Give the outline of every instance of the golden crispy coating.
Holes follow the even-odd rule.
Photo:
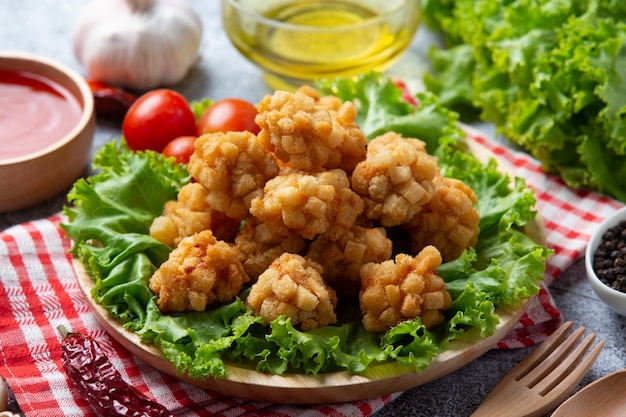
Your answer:
[[[345,172],[339,169],[310,175],[302,172],[293,172],[273,178],[266,183],[262,195],[255,198],[251,204],[250,213],[278,233],[286,236],[295,231],[306,239],[312,239],[318,235],[325,234],[331,239],[336,240],[345,229],[351,227],[363,209],[363,203],[360,197],[350,189],[349,181]]]
[[[436,268],[440,265],[442,260],[439,252],[434,246],[426,246],[415,258],[405,254],[398,254],[395,258],[395,263],[392,259],[381,263],[368,263],[361,268],[362,288],[360,295],[360,304],[365,328],[371,332],[384,332],[403,321],[419,317],[426,327],[430,328],[440,323],[444,318],[441,311],[451,306],[451,298],[446,288],[445,283],[436,273]]]
[[[239,250],[242,256],[241,261],[246,272],[252,281],[256,281],[259,275],[265,271],[275,259],[284,253],[299,253],[305,248],[306,244],[305,240],[298,234],[293,232],[286,236],[278,233],[266,224],[259,221],[255,218],[248,218],[245,222],[244,226],[237,235],[235,239],[235,244]]]
[[[238,259],[239,255],[237,249],[227,243],[216,240],[211,231],[207,230],[183,239],[180,243],[170,254],[168,260],[163,263],[150,279],[149,284],[150,289],[158,295],[157,303],[161,312],[203,311],[213,303],[223,303],[232,301],[241,290],[243,284],[250,281]]]
[[[425,143],[417,139],[406,139],[395,133],[389,132],[370,141],[368,145],[366,159],[357,165],[351,177],[353,189],[364,198],[365,206],[365,214],[367,218],[378,221],[384,226],[396,226],[407,222],[429,201],[434,190],[433,180],[438,174],[437,159],[426,153]]]
[[[208,190],[199,183],[189,183],[182,187],[177,196],[176,200],[166,202],[162,215],[154,219],[150,227],[150,235],[171,247],[176,247],[182,239],[209,228],[218,239],[230,241],[234,238],[240,222],[212,209],[207,202]]]
[[[364,264],[372,262],[382,262],[389,259],[392,253],[392,242],[387,236],[384,228],[366,228],[354,225],[340,236],[339,240],[333,241],[324,236],[320,236],[312,242],[307,253],[306,257],[320,263],[324,271],[323,275],[325,280],[339,295],[358,296],[361,286],[360,269]]]
[[[230,132],[226,133],[213,133],[200,136],[195,143],[195,150],[190,159],[188,168],[191,175],[208,190],[207,201],[210,207],[232,218],[240,220],[247,217],[249,204],[253,197],[260,192],[267,180],[277,175],[278,167],[273,156],[262,147],[256,136],[249,132]]]
[[[272,95],[265,96],[257,105],[258,113],[255,121],[261,128],[259,139],[265,148],[274,153],[278,159],[299,170],[316,172],[328,169],[340,168],[350,173],[359,161],[365,158],[367,139],[355,121],[357,110],[351,102],[342,102],[338,99],[326,98],[320,101],[318,91],[309,87],[304,87],[295,92],[277,91]]]
[[[206,197],[209,193],[203,186],[197,183],[191,183],[182,187],[179,192],[176,200],[166,202],[162,215],[154,219],[150,227],[150,235],[168,246],[175,247],[184,238],[203,230],[210,229],[212,223],[211,210],[206,201]]]
[[[267,323],[284,314],[301,330],[309,330],[336,323],[337,295],[359,298],[365,328],[371,332],[383,332],[403,321],[418,318],[429,328],[443,321],[442,311],[450,306],[451,298],[436,270],[443,260],[452,260],[477,241],[479,220],[474,192],[460,181],[442,177],[435,157],[427,155],[425,142],[389,132],[369,142],[356,123],[356,106],[333,96],[321,96],[318,90],[304,85],[295,93],[278,91],[259,102],[256,122],[262,128],[258,136],[248,132],[209,133],[198,138],[188,168],[197,182],[183,186],[176,200],[167,202],[162,215],[155,219],[150,230],[151,235],[174,248],[169,258],[150,279],[149,288],[158,295],[158,305],[162,312],[201,311],[212,303],[229,302],[241,292],[243,284],[253,281],[246,306]],[[389,239],[385,227],[405,234],[398,241]],[[413,256],[401,253],[391,260],[393,244],[396,252],[408,252],[409,237]]]
[[[421,212],[417,213],[409,223],[407,227],[411,234],[411,251],[417,254],[424,246],[433,245],[440,250],[443,258],[446,262],[451,261],[459,257],[465,249],[475,245],[478,239],[480,217],[475,205],[477,198],[473,190],[461,181],[456,179],[439,176],[434,180],[435,192],[432,199],[426,204]]]
[[[291,323],[303,330],[310,330],[336,323],[335,309],[337,302],[336,293],[325,284],[320,274],[322,270],[320,265],[299,255],[285,253],[275,260],[267,270],[259,276],[258,280],[252,287],[246,301],[247,306],[258,316],[268,323],[282,315],[291,319]]]

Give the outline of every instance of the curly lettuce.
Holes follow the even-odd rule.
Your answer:
[[[226,377],[228,363],[274,374],[296,373],[316,374],[342,370],[352,374],[366,374],[373,365],[394,361],[416,372],[425,369],[436,355],[445,350],[450,341],[461,338],[473,328],[483,337],[493,334],[498,323],[497,308],[504,306],[517,306],[524,299],[537,293],[549,250],[531,240],[521,231],[524,224],[534,218],[534,194],[521,179],[513,180],[499,172],[494,161],[483,164],[467,151],[464,134],[457,124],[456,114],[444,108],[432,94],[418,94],[419,110],[401,101],[401,92],[393,82],[374,72],[356,79],[342,79],[319,82],[320,90],[355,102],[359,111],[359,122],[370,139],[390,128],[427,142],[429,150],[438,157],[444,174],[462,179],[477,192],[482,221],[478,245],[454,261],[442,265],[438,270],[452,293],[453,305],[446,313],[447,322],[432,331],[425,328],[418,319],[403,322],[382,335],[367,332],[361,323],[358,303],[348,299],[338,307],[339,324],[308,331],[299,331],[283,316],[266,326],[245,307],[246,288],[233,302],[201,312],[162,314],[156,304],[156,296],[148,288],[149,278],[172,250],[149,236],[149,227],[154,217],[160,215],[165,202],[176,197],[177,191],[190,180],[186,169],[151,151],[133,153],[122,140],[107,144],[97,152],[93,162],[99,173],[85,180],[77,181],[67,197],[74,206],[63,209],[68,219],[62,226],[74,243],[72,250],[94,278],[93,298],[145,342],[157,346],[178,372],[198,379]]]
[[[483,120],[493,122],[500,133],[541,161],[546,171],[558,173],[569,186],[591,188],[626,202],[626,3],[619,0],[514,0],[426,0],[423,7],[426,25],[444,35],[447,46],[444,50],[435,47],[429,52],[434,72],[425,74],[424,82],[427,88],[440,97],[442,104],[459,112],[466,120],[478,113]]]

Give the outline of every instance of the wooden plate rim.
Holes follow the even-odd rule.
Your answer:
[[[494,333],[486,338],[470,337],[452,342],[445,351],[434,357],[430,365],[421,372],[416,372],[397,363],[389,363],[372,366],[365,375],[351,375],[346,372],[336,372],[317,375],[292,374],[282,375],[263,374],[253,370],[226,363],[227,377],[223,379],[215,379],[197,380],[183,374],[177,374],[172,363],[165,359],[159,349],[154,345],[143,343],[136,334],[126,328],[93,299],[91,292],[94,286],[94,281],[77,258],[73,258],[73,265],[78,283],[98,321],[112,337],[133,354],[151,366],[169,375],[198,387],[219,393],[253,400],[299,404],[315,404],[356,401],[404,391],[424,384],[444,376],[464,366],[494,347],[516,324],[525,312],[532,298],[524,299],[518,307],[502,308],[496,311],[499,321]],[[526,233],[537,242],[545,242],[545,227],[542,220],[538,217],[527,225]],[[470,139],[468,143],[470,150],[483,160],[492,155],[488,149]],[[508,165],[504,170],[510,172]]]
[[[310,404],[355,401],[407,390],[439,378],[460,368],[483,354],[492,348],[510,331],[525,312],[531,299],[525,299],[518,308],[500,309],[496,312],[500,320],[493,335],[486,338],[469,341],[460,340],[452,342],[446,350],[435,357],[430,365],[423,372],[415,372],[397,363],[390,363],[372,366],[367,375],[351,375],[346,372],[335,372],[317,375],[292,374],[280,375],[263,374],[251,369],[244,368],[231,364],[226,364],[227,377],[223,379],[210,378],[205,380],[192,379],[186,375],[177,374],[173,365],[165,358],[156,346],[142,342],[137,334],[125,328],[120,321],[111,316],[106,309],[95,301],[91,293],[95,283],[78,258],[73,258],[73,266],[78,283],[98,321],[113,338],[138,358],[162,372],[198,387],[224,394],[237,396],[254,400],[288,403]]]

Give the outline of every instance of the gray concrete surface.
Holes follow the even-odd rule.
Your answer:
[[[469,416],[500,378],[530,352],[532,348],[506,351],[493,350],[455,372],[428,384],[407,391],[390,404],[376,413],[376,417],[398,416],[453,417]],[[174,87],[191,100],[209,97],[214,99],[231,96],[257,101],[269,91],[265,85],[258,70],[239,55],[229,42],[221,26],[219,0],[195,0],[191,2],[202,17],[204,29],[200,60],[183,82]],[[86,74],[72,53],[71,33],[76,14],[85,1],[75,0],[54,1],[50,0],[0,0],[0,50],[18,50],[40,54],[58,60]],[[587,284],[582,260],[579,260],[551,285],[550,290],[564,317],[597,333],[606,343],[599,359],[577,389],[610,372],[626,366],[626,317],[619,316],[607,309],[598,299]],[[407,79],[413,79],[411,87],[420,88],[419,75],[427,65],[425,51],[434,38],[426,30],[420,30],[409,52],[394,69],[395,73]],[[21,222],[47,216],[59,211],[65,202],[65,193],[35,207],[15,212],[0,214],[0,230]],[[98,124],[94,145],[94,150],[121,133],[119,123],[101,120]]]

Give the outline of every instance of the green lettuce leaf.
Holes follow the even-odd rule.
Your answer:
[[[344,78],[318,81],[317,86],[323,93],[334,95],[345,101],[352,101],[356,106],[358,110],[356,121],[369,139],[373,138],[385,132],[393,131],[410,138],[418,138],[425,142],[429,153],[436,154],[438,150],[443,144],[466,150],[464,133],[458,123],[458,114],[444,107],[435,95],[427,93],[417,93],[416,98],[419,103],[419,112],[410,104],[401,100],[402,92],[391,79],[385,78],[379,73],[370,72],[358,77],[352,78]]]
[[[481,219],[481,233],[476,248],[466,251],[459,259],[442,265],[438,271],[447,283],[453,299],[453,306],[445,312],[446,323],[428,331],[418,319],[404,322],[381,335],[367,332],[362,325],[357,300],[345,299],[338,308],[339,324],[303,332],[293,327],[290,320],[280,316],[267,327],[245,307],[246,288],[230,303],[201,312],[162,314],[156,304],[156,297],[149,289],[148,280],[172,250],[149,236],[149,226],[168,200],[174,199],[179,189],[190,180],[185,168],[151,151],[134,153],[121,141],[105,145],[96,154],[93,165],[101,171],[89,179],[77,181],[67,197],[73,205],[64,209],[68,219],[62,226],[74,243],[72,250],[94,278],[94,298],[143,340],[158,347],[179,373],[198,379],[226,377],[229,364],[275,374],[299,372],[313,375],[340,370],[353,374],[367,374],[374,365],[395,361],[410,370],[421,371],[455,339],[470,337],[484,337],[493,334],[498,323],[497,309],[503,306],[517,306],[523,299],[536,294],[550,251],[529,239],[522,231],[525,224],[534,218],[534,195],[521,179],[513,179],[499,172],[494,160],[483,164],[467,150],[464,134],[457,122],[457,114],[445,108],[432,93],[418,94],[419,110],[401,101],[401,90],[391,81],[374,72],[355,79],[342,79],[320,82],[320,89],[354,101],[359,113],[359,122],[370,138],[392,128],[409,137],[424,140],[432,153],[438,157],[443,174],[464,180],[476,191]]]
[[[194,101],[190,103],[190,106],[196,120],[199,120],[204,111],[214,103],[214,101],[208,98],[204,98],[204,99],[198,101]]]
[[[433,48],[430,52],[434,71],[425,75],[424,80],[426,87],[441,98],[443,104],[460,112],[464,120],[470,120],[478,112],[483,120],[492,122],[505,137],[540,160],[547,171],[559,174],[569,186],[590,188],[626,202],[626,3],[615,0],[514,0],[467,0],[445,1],[427,0],[424,5],[425,21],[429,27],[444,34],[447,45],[446,49]]]
[[[69,222],[60,225],[74,241],[71,251],[81,260],[87,271],[96,281],[93,295],[95,300],[130,327],[139,327],[145,316],[145,305],[153,296],[147,285],[147,280],[161,263],[169,257],[170,248],[149,236],[149,227],[155,217],[162,213],[164,201],[175,198],[180,187],[189,180],[189,174],[183,166],[173,164],[160,154],[151,151],[134,153],[122,142],[112,142],[104,145],[93,157],[93,168],[100,172],[87,179],[79,179],[68,193],[68,199],[74,206],[63,208]]]

